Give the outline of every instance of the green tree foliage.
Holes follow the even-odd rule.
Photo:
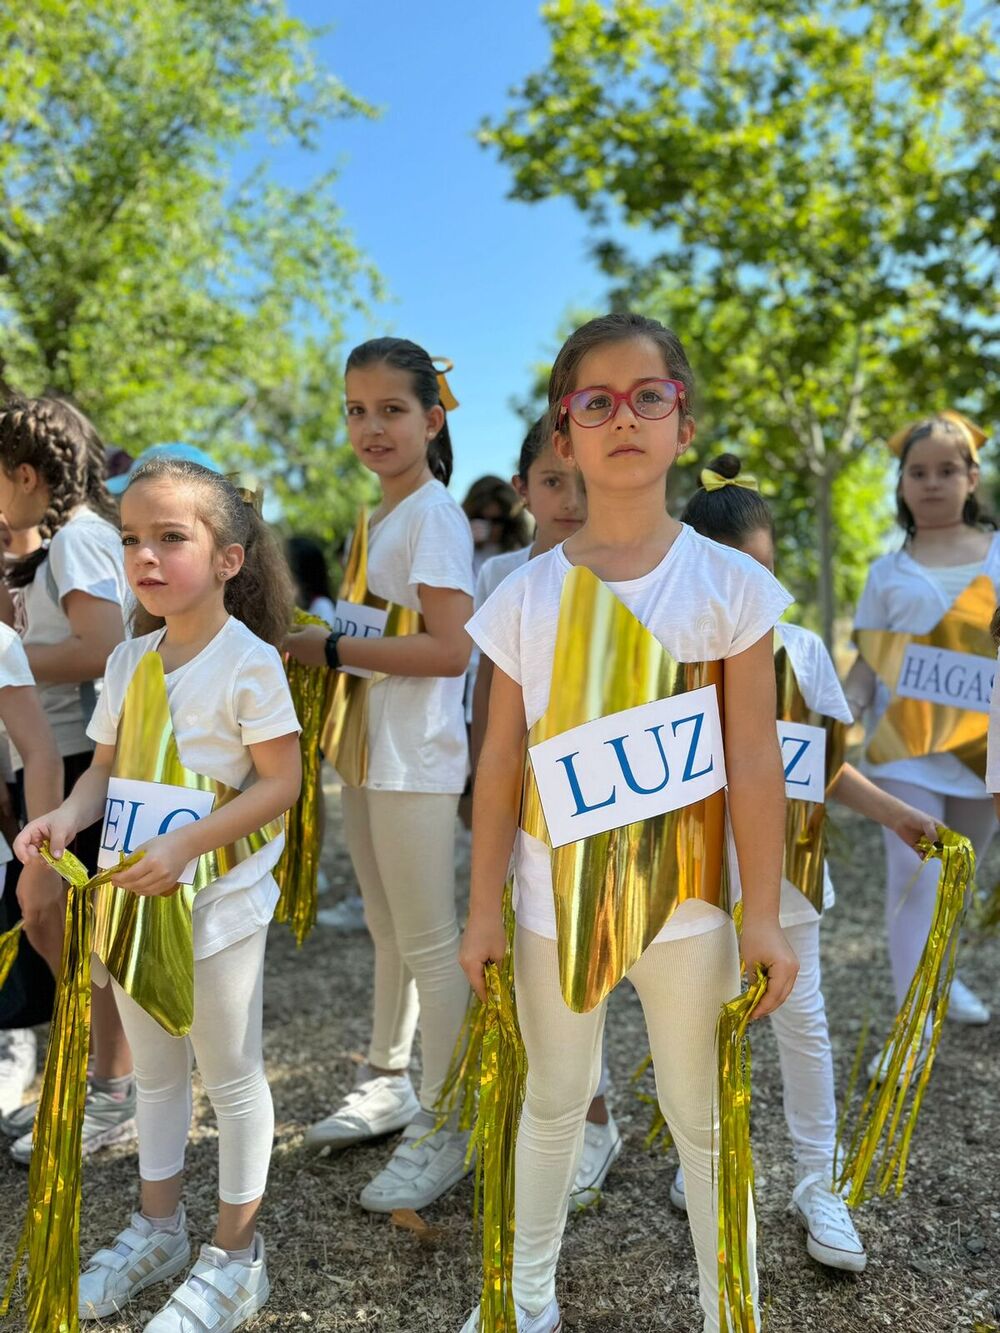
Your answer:
[[[996,281],[1000,251],[997,216],[1000,193],[996,9],[943,0],[884,0],[826,5],[766,0],[553,1],[542,8],[552,41],[549,63],[514,92],[512,110],[481,133],[512,169],[515,196],[528,201],[565,194],[591,219],[599,235],[613,217],[653,228],[663,238],[663,254],[638,266],[615,244],[598,245],[598,257],[619,289],[618,297],[670,320],[690,344],[703,386],[702,458],[716,441],[740,447],[772,483],[794,542],[795,579],[816,579],[822,627],[830,637],[837,600],[851,597],[879,535],[870,460],[902,419],[950,404],[992,420],[1000,403],[997,369]]]
[[[0,10],[0,387],[35,394],[47,387],[71,393],[95,421],[109,444],[136,452],[157,440],[196,439],[227,465],[252,464],[293,525],[328,536],[343,530],[367,484],[344,439],[340,391],[342,320],[379,282],[345,228],[328,173],[300,190],[277,185],[263,164],[232,177],[226,167],[254,139],[312,149],[319,127],[333,117],[373,113],[314,61],[310,30],[287,16],[282,0],[14,0]]]

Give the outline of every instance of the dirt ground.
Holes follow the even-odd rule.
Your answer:
[[[365,935],[340,936],[319,927],[299,952],[286,928],[273,926],[268,950],[265,1017],[266,1053],[276,1109],[275,1154],[262,1224],[268,1247],[272,1294],[267,1308],[247,1329],[456,1333],[477,1296],[479,1268],[469,1180],[425,1213],[430,1232],[422,1239],[360,1209],[356,1197],[392,1147],[385,1143],[326,1159],[309,1156],[302,1149],[302,1132],[350,1087],[367,1042],[371,948]],[[919,1123],[903,1197],[868,1203],[856,1216],[870,1259],[861,1277],[832,1273],[808,1259],[803,1234],[788,1207],[793,1178],[773,1036],[764,1024],[754,1030],[753,1133],[757,1171],[761,1277],[769,1333],[944,1333],[994,1330],[1000,1316],[1000,1017],[985,1029],[948,1026]],[[635,1099],[628,1077],[647,1049],[637,997],[625,984],[612,997],[608,1026],[610,1059],[617,1092],[613,1108],[626,1142],[600,1206],[569,1222],[557,1286],[568,1333],[695,1333],[699,1329],[692,1248],[685,1219],[667,1203],[674,1157],[642,1148],[649,1110]],[[877,1032],[889,1021],[891,1005],[882,913],[881,835],[851,816],[841,821],[853,861],[833,864],[839,900],[823,928],[823,961],[839,1088],[845,1084],[862,1022],[870,1012]],[[125,1223],[136,1199],[136,1156],[124,1148],[87,1163],[82,1224],[82,1251],[91,1253]],[[209,1238],[214,1213],[215,1133],[207,1103],[199,1093],[189,1164],[188,1210],[195,1240]],[[26,1175],[3,1154],[0,1164],[0,1257],[11,1255],[26,1201]],[[999,1010],[1000,940],[968,938],[961,967],[966,980]],[[340,841],[333,798],[325,864],[333,886],[324,906],[349,890],[352,874]],[[98,1325],[109,1333],[140,1329],[169,1293],[154,1287],[127,1317]],[[992,885],[1000,872],[1000,853],[982,866],[982,882]],[[467,863],[467,840],[459,844],[460,883]],[[12,1316],[2,1328],[23,1329],[24,1321]]]

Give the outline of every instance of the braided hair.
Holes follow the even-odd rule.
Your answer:
[[[22,463],[34,467],[49,490],[48,506],[37,527],[45,545],[30,555],[9,564],[6,579],[11,588],[27,587],[47,555],[47,545],[79,506],[87,504],[117,526],[116,510],[104,484],[104,446],[95,428],[72,402],[55,394],[35,399],[13,396],[0,409],[0,466],[9,478]]]

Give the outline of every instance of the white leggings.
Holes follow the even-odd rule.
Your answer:
[[[941,863],[933,859],[922,867],[917,855],[889,830],[883,830],[887,863],[886,912],[888,942],[897,1006],[902,1003],[920,959],[930,929]],[[887,792],[929,814],[940,823],[970,838],[979,862],[988,848],[998,826],[991,798],[957,798],[916,785],[880,778],[877,784]]]
[[[422,1051],[421,1106],[431,1110],[440,1093],[468,1005],[469,985],[458,963],[459,933],[456,914],[454,843],[458,795],[383,791],[344,787],[342,793],[345,838],[362,895],[366,922],[375,947],[373,1024],[368,1061],[377,1068],[403,1070],[408,1067],[419,1013]]]
[[[248,1203],[264,1195],[274,1132],[273,1107],[262,1058],[262,1013],[263,967],[267,928],[263,927],[250,936],[194,964],[194,1020],[188,1038],[173,1038],[112,980],[117,1005],[135,1063],[140,1177],[148,1182],[169,1179],[183,1171],[192,1107],[191,1072],[195,1060],[217,1119],[219,1143],[219,1199],[230,1204]]]
[[[539,1313],[554,1296],[555,1279],[568,1198],[582,1147],[586,1111],[599,1081],[606,1003],[583,1015],[569,1010],[560,993],[556,943],[518,926],[515,945],[515,969],[518,1016],[528,1058],[527,1086],[517,1142],[513,1285],[515,1300],[530,1313]],[[720,1007],[740,992],[737,940],[731,922],[720,920],[719,927],[702,934],[650,946],[628,974],[642,1004],[655,1068],[658,1100],[674,1139],[685,1174],[689,1222],[696,1253],[705,1333],[718,1333],[717,1210],[713,1181],[713,1136],[717,1123],[715,1033]],[[754,1222],[751,1214],[751,1263],[755,1265]]]

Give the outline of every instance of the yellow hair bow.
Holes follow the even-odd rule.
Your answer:
[[[252,507],[258,516],[262,516],[262,511],[264,496],[264,490],[258,479],[250,474],[237,472],[226,475],[226,479],[237,491],[242,501]]]
[[[436,370],[442,407],[447,411],[455,410],[459,405],[450,388],[446,376],[454,367],[454,363],[451,359],[441,356],[430,357],[430,359]]]
[[[935,420],[944,420],[955,426],[969,447],[973,463],[979,463],[979,450],[988,438],[986,432],[962,414],[952,409],[947,409],[910,422],[895,432],[887,441],[888,448],[897,457],[901,457],[904,448],[911,435],[918,427],[926,425],[932,427]]]
[[[701,471],[700,478],[701,486],[708,492],[716,491],[730,485],[734,485],[744,489],[759,491],[758,479],[750,473],[731,478],[725,477],[710,469],[706,468]]]

